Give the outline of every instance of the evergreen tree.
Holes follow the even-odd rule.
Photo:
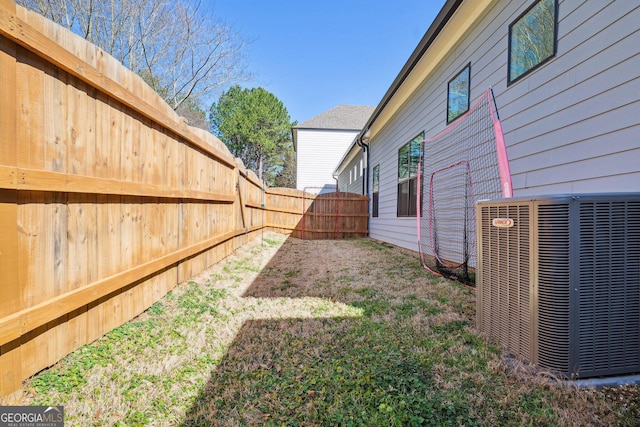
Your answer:
[[[293,148],[290,117],[284,105],[276,96],[262,88],[254,88],[248,89],[235,85],[221,95],[217,103],[213,104],[210,110],[210,119],[213,133],[219,137],[227,146],[233,155],[241,159],[246,167],[254,171],[269,186],[277,186],[276,177],[281,183],[283,171],[291,170],[286,164],[296,157],[291,155]]]

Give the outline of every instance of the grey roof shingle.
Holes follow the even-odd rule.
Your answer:
[[[361,130],[373,112],[375,108],[374,106],[339,105],[296,126],[297,129],[330,129],[353,130]]]

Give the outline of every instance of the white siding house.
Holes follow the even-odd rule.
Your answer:
[[[296,151],[297,183],[297,189],[304,190],[312,193],[336,191],[336,180],[333,173],[342,156],[358,134],[374,109],[372,106],[360,106],[340,105],[298,125],[292,129],[294,147]],[[360,169],[359,177],[362,181],[362,173]]]
[[[363,152],[362,147],[355,142],[353,142],[343,158],[340,162],[338,167],[334,172],[334,176],[337,177],[338,185],[340,191],[360,194],[364,195],[367,194],[366,187],[366,175],[367,171],[366,162],[366,157]]]
[[[448,0],[356,138],[366,146],[368,161],[368,194],[373,208],[373,177],[375,173],[377,214],[370,219],[370,237],[417,251],[416,215],[400,215],[399,149],[422,135],[428,139],[455,124],[449,115],[450,85],[464,71],[468,77],[466,105],[473,105],[491,86],[502,125],[514,197],[563,193],[640,192],[640,30],[640,3],[636,1],[510,0]],[[518,47],[552,36],[548,54],[532,65],[518,63]],[[531,15],[543,8],[552,13],[554,19],[541,38],[518,39],[517,31],[521,26],[532,25],[533,30],[542,22]],[[343,154],[343,162],[352,162],[354,157]],[[348,170],[349,165],[337,165],[337,171]],[[365,134],[371,140],[363,141]]]

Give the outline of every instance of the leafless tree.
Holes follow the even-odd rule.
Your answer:
[[[174,110],[185,109],[185,101],[190,109],[201,100],[210,101],[219,89],[233,82],[246,81],[249,76],[243,64],[243,52],[248,43],[221,20],[215,17],[212,9],[200,0],[17,0],[19,4],[39,13],[72,31],[103,49],[139,75],[161,95]]]

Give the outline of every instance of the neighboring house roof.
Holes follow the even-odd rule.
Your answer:
[[[297,153],[297,141],[298,137],[297,133],[299,129],[313,129],[336,130],[360,131],[368,120],[375,109],[374,106],[339,105],[296,126],[291,129],[292,133],[294,149]]]
[[[361,130],[371,115],[375,108],[374,106],[339,105],[296,126],[297,129],[328,129],[351,130]]]

